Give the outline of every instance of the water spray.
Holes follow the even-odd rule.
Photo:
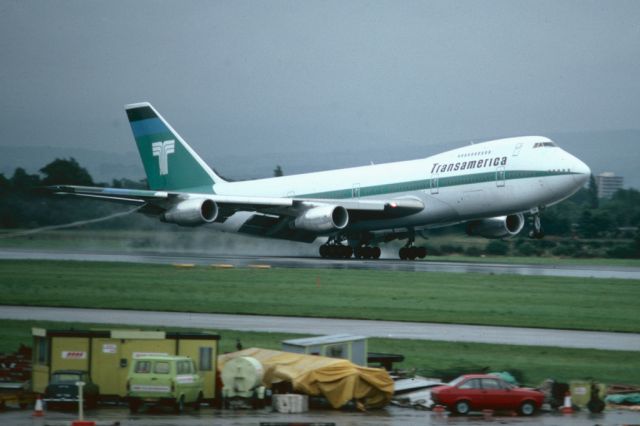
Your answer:
[[[139,206],[125,212],[121,212],[93,219],[72,222],[65,224],[48,226],[32,229],[26,231],[2,235],[0,235],[0,239],[3,239],[19,237],[31,235],[46,231],[75,227],[90,224],[97,223],[128,215],[139,210],[143,206]]]

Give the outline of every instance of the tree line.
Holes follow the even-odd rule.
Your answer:
[[[19,228],[32,228],[44,226],[57,225],[108,215],[116,212],[126,210],[121,206],[97,201],[82,199],[69,199],[68,197],[51,195],[44,189],[48,186],[63,184],[89,186],[105,186],[135,188],[146,188],[146,181],[134,181],[127,179],[115,179],[108,183],[96,183],[87,170],[81,166],[73,157],[68,159],[56,159],[43,167],[35,174],[29,174],[24,168],[18,167],[10,178],[0,173],[0,228],[6,229]],[[116,223],[100,225],[108,227],[120,226],[120,221]]]

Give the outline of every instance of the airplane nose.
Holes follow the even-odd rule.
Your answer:
[[[578,159],[574,157],[574,161],[571,170],[574,174],[574,181],[582,187],[589,179],[591,175],[591,169],[585,163]]]

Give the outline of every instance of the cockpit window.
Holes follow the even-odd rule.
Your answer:
[[[555,147],[556,145],[552,142],[539,142],[534,144],[533,148],[550,147]]]

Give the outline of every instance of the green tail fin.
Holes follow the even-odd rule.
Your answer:
[[[146,174],[149,188],[153,190],[179,190],[191,192],[214,193],[213,185],[225,181],[214,173],[211,169],[149,103],[145,102],[125,106],[127,114]]]

